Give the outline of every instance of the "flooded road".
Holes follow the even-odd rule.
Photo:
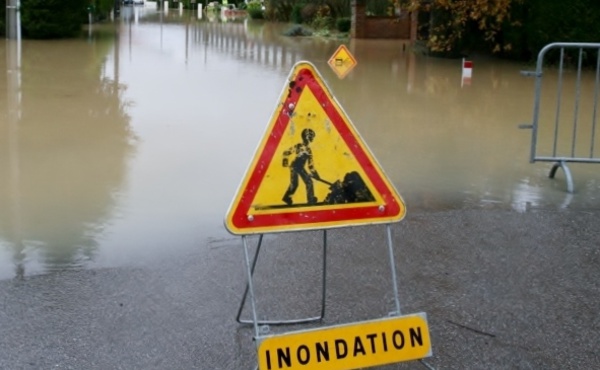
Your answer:
[[[521,76],[518,71],[532,67],[501,61],[475,58],[472,81],[461,80],[461,60],[437,59],[411,53],[401,41],[351,40],[348,45],[359,64],[344,80],[338,79],[326,62],[342,41],[317,38],[289,38],[282,35],[287,26],[240,20],[224,22],[197,17],[196,13],[170,10],[166,15],[147,7],[124,8],[121,19],[113,23],[93,26],[78,40],[7,42],[0,46],[0,86],[0,142],[0,279],[72,268],[123,265],[192,248],[203,248],[206,241],[228,237],[222,219],[268,122],[294,62],[307,59],[316,66],[406,202],[409,216],[413,211],[498,207],[524,212],[540,209],[591,209],[600,206],[598,166],[572,165],[576,193],[569,196],[561,173],[556,180],[548,180],[549,164],[529,164],[530,133],[516,127],[531,120],[534,81]]]

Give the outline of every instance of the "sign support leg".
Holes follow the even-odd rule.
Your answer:
[[[322,320],[325,316],[326,300],[326,286],[327,266],[327,262],[326,264],[327,258],[327,230],[323,230],[323,253],[322,257],[323,261],[322,268],[322,293],[321,310],[321,314],[318,320]]]
[[[310,323],[320,321],[324,318],[326,306],[326,286],[327,264],[327,232],[325,229],[323,234],[322,275],[322,281],[321,310],[319,316],[300,319],[276,320],[258,320],[256,317],[255,305],[253,295],[253,291],[251,282],[256,266],[263,240],[263,234],[260,234],[259,240],[251,264],[248,256],[247,266],[248,268],[248,283],[243,294],[242,298],[236,317],[236,321],[242,324],[267,325],[288,325]],[[251,296],[254,319],[255,320],[241,319],[241,316],[247,297],[249,291]],[[246,237],[243,235],[245,252],[248,255]]]
[[[248,245],[246,236],[244,235],[242,238],[243,243],[245,260],[246,264],[248,282],[247,285],[247,291],[249,288],[252,309],[253,319],[252,321],[254,326],[255,333],[255,337],[258,338],[259,336],[259,332],[257,315],[256,308],[254,292],[252,280],[252,270],[249,257],[248,250]]]
[[[391,230],[391,224],[386,225],[387,238],[389,253],[390,262],[392,274],[392,280],[396,311],[390,313],[390,316],[401,316],[400,302],[399,297],[397,281],[397,275],[395,265],[395,261],[393,249],[393,242]],[[435,368],[422,359],[418,361],[425,367],[430,370],[435,370]]]
[[[401,314],[399,295],[398,291],[397,278],[393,248],[393,243],[390,223],[386,225],[386,226],[389,255],[392,277],[393,292],[395,301],[395,305],[396,311],[389,314],[395,316],[400,316]]]
[[[244,291],[242,300],[239,307],[236,317],[236,321],[240,323],[254,323],[249,320],[242,320],[240,319],[243,308],[246,301],[247,295],[249,290],[250,284],[247,283]],[[260,234],[259,239],[253,259],[252,264],[250,270],[250,280],[253,275],[256,265],[258,257],[262,243],[263,238],[263,234]]]

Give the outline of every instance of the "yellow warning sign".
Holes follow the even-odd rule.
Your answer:
[[[312,64],[300,61],[293,68],[269,125],[228,212],[225,223],[228,230],[235,234],[246,234],[399,221],[404,217],[405,211],[404,203],[389,181]]]
[[[350,52],[345,45],[341,44],[329,60],[328,63],[341,80],[358,64],[354,57]]]
[[[420,359],[431,356],[431,345],[429,331],[425,312],[411,315],[368,321],[339,326],[288,333],[283,335],[268,337],[260,342],[258,353],[259,370],[299,369],[308,370],[349,370]]]

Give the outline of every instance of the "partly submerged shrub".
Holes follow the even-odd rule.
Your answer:
[[[289,36],[311,36],[313,32],[309,30],[300,25],[296,25],[288,29],[285,33],[284,31],[284,35]]]
[[[336,27],[339,32],[349,32],[351,28],[351,19],[349,18],[344,18],[338,18],[336,21]]]
[[[257,0],[254,0],[247,3],[247,11],[250,17],[254,19],[263,19],[264,17],[264,11],[263,6],[261,2]]]

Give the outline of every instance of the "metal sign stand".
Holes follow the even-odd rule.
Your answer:
[[[253,325],[258,357],[258,366],[261,370],[272,369],[275,356],[277,363],[291,369],[307,368],[311,361],[329,361],[329,343],[341,343],[339,337],[323,338],[328,335],[352,338],[355,342],[355,356],[348,358],[336,348],[336,358],[331,358],[331,365],[339,368],[366,367],[420,359],[431,356],[431,345],[425,312],[401,316],[401,311],[390,223],[401,221],[406,213],[405,203],[377,164],[345,113],[316,69],[310,62],[300,61],[294,65],[267,128],[266,134],[259,146],[225,218],[225,225],[232,234],[242,235],[247,277],[247,282],[236,318],[239,323]],[[270,325],[287,325],[322,321],[325,315],[327,278],[327,227],[386,224],[388,249],[395,307],[388,317],[356,323],[270,335]],[[296,319],[258,319],[253,278],[265,232],[296,231],[301,230],[323,230],[323,253],[321,311],[319,316]],[[344,144],[323,150],[322,155],[335,160],[321,163],[324,168],[328,164],[336,168],[337,182],[328,184],[331,190],[323,202],[318,203],[303,172],[302,178],[306,183],[306,203],[294,203],[291,197],[296,189],[298,172],[292,171],[292,181],[272,165],[283,154],[285,160],[290,147],[304,146],[310,152],[309,145],[316,136]],[[384,352],[366,354],[356,332],[362,330],[380,332]],[[247,237],[251,234],[260,234],[254,257],[250,256]],[[387,351],[388,342],[398,350],[404,348],[404,335],[411,335],[410,351]],[[240,319],[249,294],[252,313],[252,319]],[[282,199],[272,193],[274,185],[288,189]],[[314,344],[313,357],[307,344],[298,344],[301,339]],[[303,91],[309,91],[317,99],[302,99]],[[311,163],[310,170],[313,178],[320,179]],[[296,128],[300,128],[301,143],[296,142]],[[282,161],[283,167],[289,167],[289,162]],[[334,59],[347,59],[338,55]],[[291,352],[290,347],[298,347]]]
[[[254,296],[252,279],[262,244],[264,234],[260,234],[259,239],[253,259],[251,263],[248,258],[248,249],[246,235],[242,236],[246,256],[247,260],[246,261],[249,271],[248,281],[237,313],[236,319],[239,323],[246,324],[252,324],[257,321],[256,317]],[[274,320],[264,320],[256,322],[259,325],[288,325],[308,323],[320,321],[323,319],[325,312],[326,288],[326,280],[327,266],[326,262],[327,254],[327,231],[324,229],[323,238],[323,254],[322,277],[321,311],[319,316],[300,319]],[[247,298],[248,291],[250,291],[254,320],[241,319],[241,315]]]
[[[269,333],[269,325],[286,325],[308,323],[319,321],[324,318],[325,311],[326,289],[326,263],[327,241],[327,231],[324,229],[323,240],[323,257],[322,280],[322,293],[321,312],[320,316],[301,319],[273,320],[258,320],[253,282],[253,276],[263,239],[263,234],[260,235],[253,261],[250,260],[247,236],[243,234],[242,239],[248,280],[236,318],[239,323],[246,324],[252,324],[254,328],[254,336],[257,348],[257,350],[262,336]],[[397,275],[393,247],[393,242],[390,224],[386,224],[386,229],[389,259],[390,263],[393,292],[395,303],[395,310],[389,313],[389,316],[401,316],[401,311],[397,280]],[[244,320],[239,319],[249,292],[252,311],[252,320]],[[435,369],[422,359],[418,361],[429,369]],[[259,369],[257,365],[254,369]]]

